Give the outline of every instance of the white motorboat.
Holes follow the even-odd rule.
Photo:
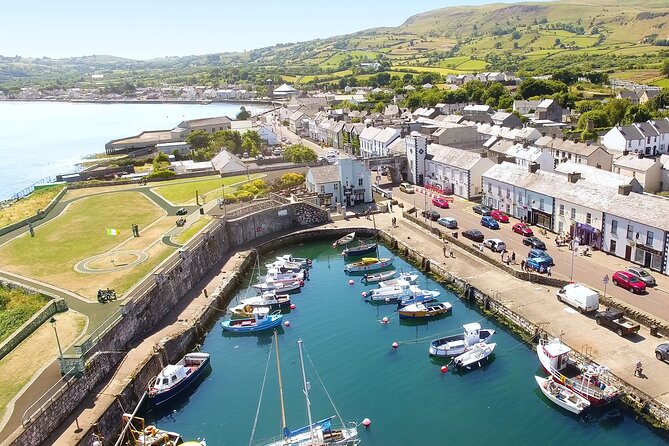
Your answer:
[[[431,342],[429,348],[429,354],[433,356],[441,357],[458,356],[469,350],[478,343],[486,343],[490,341],[495,333],[495,329],[481,329],[480,324],[476,323],[463,324],[463,333],[456,335],[436,339]]]
[[[431,302],[435,300],[439,297],[441,293],[436,290],[428,290],[420,289],[415,285],[410,285],[411,294],[403,297],[398,300],[398,308],[400,308],[417,303],[422,302]]]
[[[496,343],[476,343],[471,349],[460,355],[455,357],[453,360],[456,366],[463,368],[470,369],[474,367],[480,367],[483,361],[487,360],[493,352],[496,346]]]
[[[579,414],[590,406],[590,402],[584,397],[575,393],[565,386],[556,382],[552,378],[546,378],[535,376],[535,379],[542,393],[553,403],[575,414]]]
[[[349,273],[362,272],[366,272],[378,270],[392,265],[394,258],[382,258],[370,257],[368,258],[363,258],[359,261],[351,263],[345,265],[345,272]]]
[[[269,268],[265,276],[260,279],[264,280],[270,278],[274,280],[305,280],[305,273],[303,269],[299,271],[295,272],[283,272],[276,268]]]
[[[312,263],[312,259],[305,258],[293,257],[292,254],[288,254],[276,257],[276,261],[283,262],[299,264],[303,268],[309,268]]]
[[[367,283],[371,283],[380,282],[393,278],[397,272],[395,269],[390,271],[383,272],[377,273],[372,273],[366,274],[362,277],[361,282]]]
[[[296,262],[290,262],[282,260],[275,260],[274,262],[265,264],[265,266],[268,270],[271,269],[276,269],[283,273],[290,272],[298,272],[303,269],[302,265]]]
[[[269,291],[273,291],[286,293],[298,290],[305,283],[300,280],[291,280],[285,281],[273,280],[269,278],[262,282],[258,283],[251,286],[258,291],[262,292]]]
[[[352,232],[344,236],[332,243],[333,248],[334,248],[339,245],[344,245],[350,243],[355,237],[356,233]]]
[[[430,318],[445,314],[452,310],[452,305],[448,302],[418,302],[413,304],[405,306],[398,310],[399,317],[400,319],[421,318]]]
[[[416,273],[412,273],[406,272],[407,273],[402,273],[395,279],[385,280],[379,283],[379,287],[390,286],[394,286],[399,285],[407,281],[410,284],[416,284],[420,276]]]

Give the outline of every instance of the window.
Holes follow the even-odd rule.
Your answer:
[[[612,220],[611,225],[611,233],[613,234],[617,234],[618,223],[617,220]]]
[[[591,213],[586,213],[586,224],[591,224],[591,219],[592,221],[591,214]]]
[[[564,223],[561,221],[559,221],[558,226],[558,233],[563,233],[564,231]]]
[[[576,210],[575,208],[571,208],[571,216],[570,218],[574,220],[576,219]]]
[[[560,216],[564,216],[564,206],[562,203],[559,207],[559,214]]]
[[[649,246],[650,246],[653,244],[654,234],[652,231],[647,231],[646,245]]]
[[[544,198],[540,198],[540,205],[539,209],[542,210],[544,210]]]
[[[325,185],[321,185],[320,190],[321,188],[321,193],[325,193]]]
[[[334,183],[334,190],[338,190],[338,183]]]
[[[502,193],[501,189],[501,185],[498,185],[498,195],[502,196],[501,195]]]
[[[488,187],[488,193],[492,193],[492,186],[489,182]]]
[[[363,179],[361,178],[359,178],[358,182],[358,186],[363,186]]]
[[[626,236],[628,239],[632,239],[633,237],[633,225],[629,224],[628,223],[627,230],[627,234]]]
[[[506,198],[510,198],[510,188],[507,187],[506,194]]]

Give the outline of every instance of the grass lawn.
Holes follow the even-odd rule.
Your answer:
[[[58,350],[53,329],[48,322],[45,322],[17,347],[0,361],[0,418],[4,415],[8,404],[33,377],[35,373],[58,356]],[[86,322],[86,317],[73,311],[68,311],[54,316],[57,320],[57,326],[59,339],[64,349],[68,346],[83,332]]]
[[[0,342],[4,341],[9,336],[50,300],[47,297],[36,294],[26,293],[18,289],[8,289],[0,287]]]
[[[484,70],[487,66],[487,62],[480,60],[472,59],[457,66],[457,70],[466,71],[471,71]]]
[[[8,270],[38,278],[49,283],[54,283],[51,277],[67,273],[74,273],[73,266],[78,262],[88,257],[104,253],[132,235],[130,229],[133,223],[139,225],[141,231],[149,224],[160,218],[165,212],[157,207],[142,194],[135,192],[118,192],[87,197],[76,201],[69,205],[59,217],[35,228],[35,237],[24,235],[16,238],[0,247],[0,256],[5,262]],[[108,236],[105,228],[114,228],[120,230],[120,236]],[[71,288],[66,281],[65,288]]]
[[[205,216],[197,220],[178,235],[172,239],[179,244],[184,244],[188,241],[207,225],[211,220],[211,216]]]
[[[153,190],[167,200],[175,205],[182,205],[191,202],[195,203],[195,192],[197,191],[200,196],[206,195],[206,201],[210,201],[222,196],[222,185],[226,185],[226,193],[231,193],[233,189],[227,189],[227,186],[238,183],[247,181],[247,175],[241,175],[230,177],[222,178],[218,176],[210,177],[205,177],[205,179],[200,179],[180,182],[154,188]],[[250,175],[251,180],[265,176],[260,174]]]
[[[35,191],[26,197],[15,202],[8,207],[0,210],[0,228],[4,227],[22,220],[28,217],[35,215],[38,209],[45,209],[54,197],[62,190],[63,186],[56,186]]]

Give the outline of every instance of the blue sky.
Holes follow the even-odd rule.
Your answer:
[[[3,19],[0,28],[0,56],[49,57],[55,58],[97,54],[105,54],[138,59],[245,50],[287,42],[301,41],[348,33],[378,26],[397,26],[412,14],[448,6],[493,3],[489,0],[414,0],[403,2],[388,0],[335,0],[326,2],[321,0],[265,0],[243,1],[217,0],[115,0],[104,2],[95,2],[79,0],[21,0],[5,2],[1,8]]]

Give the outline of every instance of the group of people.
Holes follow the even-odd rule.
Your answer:
[[[526,271],[533,271],[542,274],[546,273],[548,277],[552,277],[552,271],[550,265],[545,265],[542,263],[537,267],[523,259],[520,263],[521,270]]]

